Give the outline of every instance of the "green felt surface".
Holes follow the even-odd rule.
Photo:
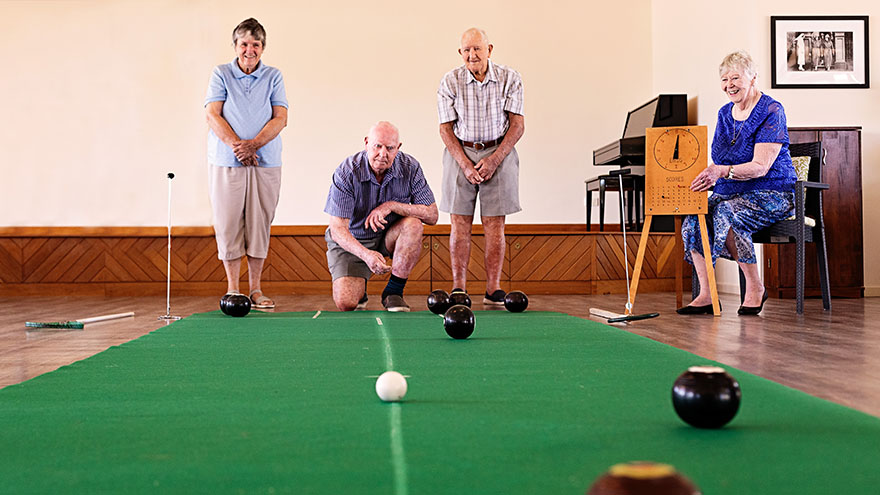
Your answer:
[[[778,494],[877,493],[880,476],[880,419],[819,399],[728,367],[740,383],[744,399],[738,416],[723,430],[698,430],[681,423],[671,405],[671,384],[687,366],[712,362],[609,326],[556,313],[476,312],[477,328],[470,340],[454,341],[444,334],[440,317],[428,313],[392,314],[383,312],[331,313],[256,313],[237,320],[216,312],[195,315],[85,360],[0,391],[0,493],[361,493],[365,494],[526,493],[581,494],[609,465],[630,460],[650,460],[673,464],[709,494]],[[403,403],[386,405],[374,395],[375,376],[386,370],[386,360],[408,377],[409,390]]]

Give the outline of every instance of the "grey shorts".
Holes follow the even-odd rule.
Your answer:
[[[465,177],[458,164],[448,150],[444,149],[443,156],[442,188],[443,194],[438,209],[451,214],[474,216],[477,196],[480,200],[480,215],[485,216],[504,216],[521,211],[518,192],[519,161],[517,152],[514,148],[502,162],[491,179],[478,185],[471,184]],[[463,147],[466,155],[476,164],[481,159],[492,154],[498,148],[497,146],[478,151],[468,147]]]
[[[239,259],[246,253],[249,257],[263,259],[267,257],[270,238],[270,229],[278,202],[281,183],[281,167],[270,168],[262,167],[225,167],[210,165],[209,180],[209,188],[213,213],[213,223],[218,251],[218,259],[223,260]]]
[[[328,246],[327,255],[328,267],[331,274],[332,280],[344,277],[357,277],[368,280],[373,274],[369,267],[363,260],[351,253],[345,250],[332,239],[329,227],[325,230],[325,240]],[[360,240],[358,241],[368,249],[377,251],[387,257],[391,257],[391,253],[387,249],[385,242],[385,238],[386,228],[382,235],[374,239],[366,240]]]

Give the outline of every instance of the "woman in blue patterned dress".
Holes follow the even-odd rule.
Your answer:
[[[793,193],[796,176],[789,152],[789,137],[784,110],[781,104],[758,89],[755,65],[746,52],[736,52],[725,57],[719,68],[721,87],[730,101],[719,110],[712,148],[712,164],[698,174],[690,186],[691,191],[707,191],[714,186],[713,194],[709,198],[709,211],[707,226],[713,264],[719,257],[735,261],[744,272],[746,283],[745,298],[737,313],[741,315],[758,315],[768,297],[757,267],[754,246],[751,240],[752,233],[792,215],[794,207]],[[678,314],[712,314],[712,303],[698,222],[695,216],[685,217],[682,229],[686,260],[692,264],[700,282],[700,293],[690,304],[677,310]]]

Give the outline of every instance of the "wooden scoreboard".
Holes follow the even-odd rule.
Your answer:
[[[637,292],[639,277],[644,258],[653,215],[674,215],[677,235],[676,246],[681,246],[681,215],[696,215],[699,222],[703,252],[711,253],[707,234],[706,215],[708,211],[708,193],[691,191],[690,186],[696,176],[708,166],[707,126],[676,126],[646,128],[645,173],[645,219],[631,285],[627,313],[632,315],[631,308]],[[713,307],[714,316],[721,316],[713,264],[711,256],[705,258]],[[678,304],[681,305],[681,268],[677,267],[676,280]],[[675,256],[682,250],[678,247]]]
[[[646,128],[645,215],[687,215],[707,213],[707,194],[703,192],[693,192],[689,188],[696,175],[706,168],[708,161],[707,126],[688,126],[684,127]]]

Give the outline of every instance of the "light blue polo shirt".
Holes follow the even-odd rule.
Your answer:
[[[205,101],[205,106],[212,102],[224,101],[222,115],[240,139],[253,139],[272,117],[272,106],[279,106],[289,108],[281,71],[260,62],[259,66],[252,74],[245,74],[238,66],[236,59],[230,63],[215,67],[211,77]],[[207,148],[208,162],[214,166],[237,167],[243,166],[236,158],[231,148],[221,141],[212,130],[209,130]],[[259,165],[263,167],[281,167],[282,142],[279,135],[257,151]]]

